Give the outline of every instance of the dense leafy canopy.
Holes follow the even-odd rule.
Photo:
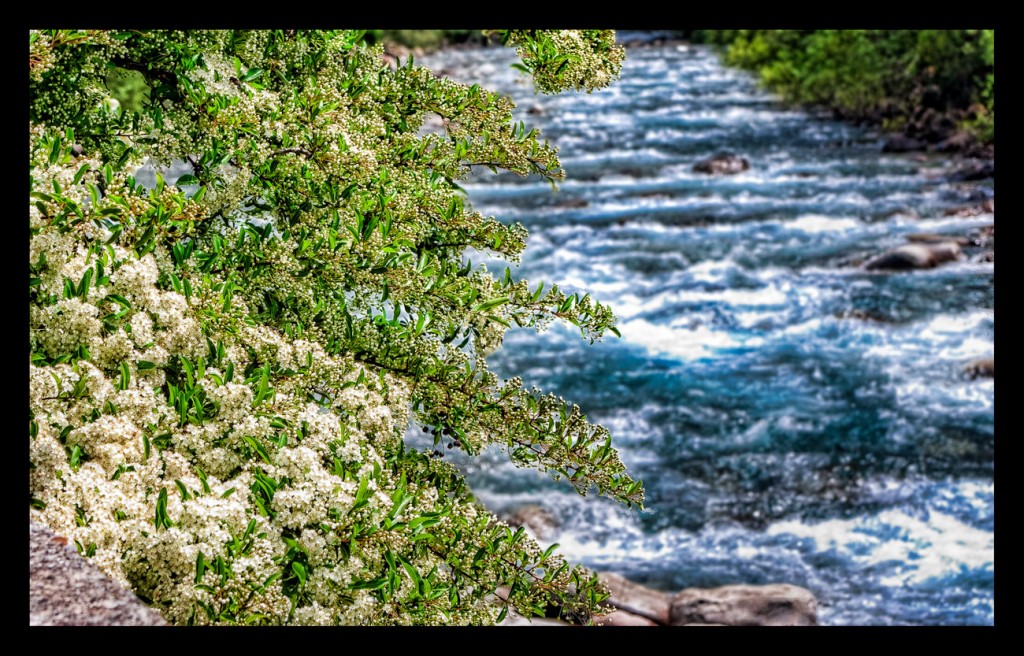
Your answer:
[[[585,620],[603,594],[596,578],[480,508],[458,471],[443,460],[405,446],[403,435],[411,421],[443,443],[474,454],[494,444],[514,461],[634,506],[642,503],[642,486],[627,474],[604,428],[590,424],[575,405],[488,372],[485,358],[511,326],[543,328],[558,318],[592,341],[615,329],[611,311],[588,295],[514,279],[509,269],[493,272],[470,259],[481,252],[515,262],[526,245],[525,229],[473,212],[457,182],[478,166],[557,179],[563,176],[555,148],[512,116],[512,102],[484,89],[437,77],[411,60],[392,67],[354,31],[39,31],[30,34],[30,484],[34,516],[70,538],[107,573],[131,587],[176,623],[448,624],[491,623],[504,611],[490,596],[504,585],[509,603],[522,612],[542,612],[550,602]],[[623,53],[609,31],[503,32],[543,91],[600,88],[617,76]],[[131,76],[141,76],[149,90],[118,102],[111,91]],[[187,162],[185,174],[167,178],[175,163]],[[425,130],[428,117],[443,127]]]
[[[729,63],[758,71],[766,85],[794,101],[828,106],[851,118],[879,117],[890,127],[898,129],[922,107],[954,112],[958,110],[971,117],[965,122],[985,141],[992,141],[994,126],[994,30],[856,30],[708,30],[692,34],[695,38],[726,46],[725,60]]]

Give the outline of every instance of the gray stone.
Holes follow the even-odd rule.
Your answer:
[[[904,245],[875,257],[864,264],[865,268],[869,270],[904,270],[933,268],[942,263],[958,259],[961,254],[960,246],[955,242],[949,241],[934,243],[913,243]]]
[[[698,172],[712,174],[735,174],[750,169],[749,161],[743,157],[728,153],[721,153],[712,157],[699,161],[693,165],[693,171]]]
[[[931,233],[911,233],[906,235],[907,241],[914,243],[933,244],[947,242],[953,242],[960,246],[967,246],[971,244],[971,239],[964,237],[957,237],[943,234]]]
[[[633,582],[618,574],[605,572],[600,572],[599,577],[600,581],[606,585],[610,592],[610,597],[605,603],[614,608],[651,620],[657,624],[664,625],[669,624],[669,614],[672,598],[670,594],[652,589]]]
[[[887,139],[882,148],[882,152],[889,153],[903,153],[924,150],[927,146],[927,142],[901,134],[897,134]]]
[[[964,373],[969,377],[973,379],[981,377],[994,378],[994,358],[980,358],[968,363],[964,368]]]
[[[167,623],[156,611],[148,607],[134,594],[121,586],[79,555],[75,549],[67,544],[67,539],[56,534],[47,527],[30,520],[30,573],[29,624],[35,626],[162,626]]]
[[[817,625],[817,600],[809,590],[789,584],[767,585],[733,585],[710,589],[684,589],[672,599],[670,611],[670,625],[675,626],[702,624],[722,624],[732,626],[808,626]]]

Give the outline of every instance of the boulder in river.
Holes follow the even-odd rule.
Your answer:
[[[887,139],[882,148],[882,152],[889,153],[902,153],[926,150],[927,142],[901,134],[891,136]]]
[[[713,174],[736,174],[749,169],[750,167],[749,161],[745,158],[731,153],[720,153],[711,157],[701,160],[694,164],[693,171],[702,173]]]
[[[599,577],[600,581],[610,590],[610,596],[606,603],[618,610],[650,620],[658,625],[665,625],[669,623],[670,606],[672,599],[671,594],[652,589],[632,581],[618,574],[607,572],[600,572]]]
[[[976,162],[954,172],[947,177],[948,181],[955,182],[977,181],[989,178],[994,178],[994,161]]]
[[[933,233],[911,233],[906,235],[906,239],[912,243],[916,243],[933,244],[945,242],[953,242],[960,246],[966,246],[972,243],[971,239],[964,237],[953,237],[948,235]]]
[[[721,624],[733,626],[817,626],[817,600],[809,590],[790,584],[773,584],[769,585],[732,585],[709,589],[692,588],[683,590],[674,597],[670,611],[670,626],[682,626],[696,624]]]
[[[969,132],[960,130],[953,132],[953,134],[936,145],[935,150],[939,152],[960,152],[965,150],[974,144],[976,140]]]
[[[514,509],[506,513],[503,518],[511,527],[525,527],[535,536],[539,539],[544,539],[552,535],[560,524],[559,520],[548,510],[536,504],[527,504]]]
[[[913,243],[904,245],[873,258],[866,262],[864,268],[870,270],[907,270],[933,268],[945,262],[953,261],[959,258],[961,254],[960,246],[955,241],[944,241],[936,243]]]
[[[994,358],[980,358],[969,363],[964,367],[963,371],[969,378],[974,379],[981,377],[994,378]]]
[[[893,319],[878,312],[853,308],[845,311],[833,313],[835,317],[841,319],[852,319],[877,323],[893,323]]]
[[[977,205],[957,207],[948,209],[943,212],[943,216],[953,216],[967,218],[978,216],[982,214],[990,213],[994,214],[994,199],[988,199]]]

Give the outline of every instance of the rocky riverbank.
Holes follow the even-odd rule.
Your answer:
[[[604,604],[606,612],[593,618],[597,626],[817,626],[817,600],[812,592],[802,587],[783,583],[764,585],[727,585],[708,589],[688,588],[672,593],[644,586],[613,572],[601,572],[597,574],[611,594]],[[523,527],[541,541],[558,527],[558,518],[541,506],[530,503],[503,517],[510,525]],[[559,613],[556,607],[545,618],[527,618],[511,612],[501,624],[515,626],[570,626],[571,622],[558,618]]]
[[[612,593],[605,605],[608,612],[595,618],[597,626],[685,626],[704,625],[767,626],[816,625],[817,601],[809,591],[792,585],[728,586],[712,589],[689,589],[673,594],[651,589],[613,573],[603,573],[599,576]],[[30,626],[162,626],[167,624],[158,613],[96,568],[68,545],[66,539],[34,521],[30,521]],[[526,618],[512,612],[502,624],[508,626],[570,626],[569,622],[555,618]]]

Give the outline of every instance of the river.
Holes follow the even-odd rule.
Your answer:
[[[791,583],[809,588],[819,598],[819,621],[827,625],[973,625],[994,623],[994,379],[970,380],[960,372],[968,360],[994,356],[994,264],[965,258],[934,269],[908,272],[865,271],[859,263],[921,231],[963,237],[993,222],[992,212],[964,218],[943,213],[993,197],[991,181],[967,184],[947,181],[956,164],[949,156],[882,154],[879,133],[787,107],[759,88],[750,74],[725,67],[704,47],[670,44],[629,50],[620,81],[594,94],[535,95],[529,82],[511,67],[516,55],[509,49],[445,50],[417,60],[435,71],[512,96],[520,117],[559,147],[567,178],[556,193],[544,181],[505,174],[474,175],[465,186],[472,206],[503,221],[524,223],[531,235],[517,276],[590,292],[615,310],[622,335],[590,346],[568,328],[511,331],[489,362],[496,372],[565,396],[610,430],[626,464],[647,486],[646,509],[634,512],[602,499],[578,494],[536,472],[513,468],[497,450],[460,463],[482,502],[499,513],[529,503],[543,504],[561,523],[549,538],[571,559],[665,591],[739,583]],[[735,176],[713,176],[692,172],[693,163],[723,150],[747,157],[751,168]]]

